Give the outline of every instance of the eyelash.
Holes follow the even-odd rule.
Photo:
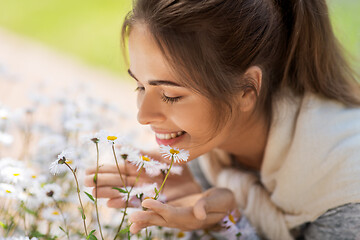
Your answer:
[[[163,93],[161,97],[162,101],[166,102],[164,103],[168,103],[172,104],[178,102],[181,98],[181,96],[177,97],[169,97],[167,96]],[[134,90],[137,91],[143,91],[146,89],[143,87],[138,87]]]

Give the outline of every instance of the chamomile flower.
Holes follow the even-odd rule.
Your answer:
[[[6,146],[8,146],[12,144],[14,140],[14,137],[12,135],[2,132],[0,132],[0,143],[1,143]]]
[[[66,172],[68,169],[67,165],[64,163],[67,163],[72,169],[76,169],[79,165],[79,161],[78,157],[75,152],[75,151],[71,149],[66,149],[68,150],[64,150],[61,154],[59,154],[56,161],[52,162],[49,168],[51,174],[52,173],[54,175],[60,174]]]
[[[155,195],[155,188],[158,188],[158,185],[155,183],[151,184],[145,184],[139,187],[134,187],[130,193],[130,195],[131,203],[135,206],[139,207],[141,204],[140,200],[142,201],[148,198],[153,198]],[[164,202],[166,201],[166,199],[165,195],[160,195],[160,198],[157,200]],[[127,194],[124,194],[123,199],[126,200],[127,198]]]
[[[88,131],[92,129],[93,127],[93,123],[90,119],[84,118],[70,118],[72,119],[67,119],[64,124],[64,128],[68,131],[71,132],[84,131]]]
[[[4,168],[0,171],[0,176],[3,181],[9,183],[17,184],[25,182],[27,179],[26,173],[24,169],[22,168],[9,166]]]
[[[57,209],[52,207],[47,207],[46,209],[45,207],[41,213],[42,218],[43,218],[51,222],[63,221],[62,220],[61,212]]]
[[[60,199],[62,195],[62,188],[57,184],[53,183],[51,184],[47,184],[42,187],[40,191],[40,195],[42,199],[42,201],[46,204],[52,203],[54,200],[55,199],[56,201],[60,200]]]
[[[238,226],[237,227],[237,223],[239,220],[238,214],[238,210],[234,210],[223,218],[220,224],[222,228],[218,233],[223,237],[226,239],[237,239],[236,237],[240,232],[240,230]]]
[[[106,142],[112,144],[110,145],[117,144],[122,144],[123,142],[122,136],[121,138],[119,134],[116,134],[112,133],[103,130],[96,134],[96,135],[99,139],[101,143]]]
[[[10,184],[4,183],[0,183],[0,197],[3,197],[13,199],[18,199],[19,193],[20,193],[18,189],[14,186]]]
[[[0,169],[2,169],[6,167],[18,167],[20,168],[25,167],[24,162],[17,160],[13,158],[7,157],[3,158],[1,158],[0,161]]]
[[[43,194],[42,196],[41,190],[39,185],[34,185],[36,186],[32,186],[25,189],[27,190],[23,192],[24,203],[27,208],[33,210],[38,209],[44,201]]]
[[[171,160],[173,156],[173,158],[175,163],[186,162],[189,156],[189,152],[185,150],[176,148],[169,147],[171,146],[160,145],[160,152],[164,158],[167,158]]]
[[[169,165],[165,163],[160,163],[160,161],[157,165],[151,168],[144,169],[146,170],[146,174],[151,177],[155,177],[163,173],[164,174],[166,174],[169,168]],[[183,169],[181,166],[177,166],[173,165],[170,171],[170,174],[179,175],[182,173]]]
[[[129,146],[122,146],[117,152],[117,153],[121,158],[122,159],[130,161],[130,162],[138,159],[140,155],[140,151]]]
[[[0,119],[5,120],[9,118],[10,112],[8,109],[1,107],[0,108]]]
[[[160,163],[157,161],[153,159],[146,155],[140,155],[136,158],[128,159],[128,161],[138,167],[137,172],[143,166],[146,171],[150,169],[158,168]]]

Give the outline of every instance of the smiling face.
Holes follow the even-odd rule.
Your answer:
[[[232,147],[235,139],[240,140],[238,133],[242,131],[242,125],[247,126],[241,123],[245,121],[246,114],[240,114],[235,111],[230,120],[226,122],[222,129],[214,134],[214,112],[214,108],[210,100],[187,87],[182,86],[177,80],[170,67],[146,26],[141,24],[137,24],[133,26],[129,36],[129,51],[130,65],[129,74],[137,81],[138,99],[138,120],[141,124],[150,125],[155,134],[156,141],[160,144],[185,149],[190,151],[190,159],[193,159],[217,147],[223,148]]]

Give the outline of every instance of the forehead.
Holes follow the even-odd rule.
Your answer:
[[[172,70],[162,52],[158,46],[154,38],[149,30],[145,24],[136,23],[138,24],[133,25],[129,35],[129,54],[130,66],[131,72],[141,79],[142,77],[159,79],[157,78],[170,78],[172,75]]]

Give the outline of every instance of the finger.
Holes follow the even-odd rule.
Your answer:
[[[129,200],[128,203],[126,203],[126,199],[122,198],[123,197],[119,197],[117,198],[112,198],[107,201],[107,206],[111,208],[117,208],[134,207],[139,207],[140,205],[140,200],[136,198]],[[127,204],[127,206],[125,205]]]
[[[162,216],[163,217],[165,217],[169,215],[170,214],[171,216],[171,212],[172,208],[170,205],[161,203],[162,202],[152,199],[146,199],[142,202],[142,206],[146,208],[150,209],[156,212]]]
[[[98,174],[97,179],[97,185],[98,187],[103,186],[123,186],[123,183],[119,175],[117,174],[108,173],[104,174]],[[85,186],[90,187],[95,187],[94,176],[95,175],[86,175],[85,178],[84,182]]]
[[[118,169],[116,165],[110,165],[109,164],[105,165],[99,166],[98,173],[118,173],[119,170]],[[125,167],[123,164],[119,164],[119,168],[121,172],[125,172],[125,169],[127,173],[127,174],[132,175],[137,173],[137,167],[127,162],[126,165],[126,169]],[[96,167],[89,167],[91,168],[87,168],[85,172],[87,174],[85,175],[95,174],[96,172]]]
[[[145,225],[134,223],[130,226],[130,231],[132,234],[136,234],[144,228],[148,227]]]
[[[195,206],[193,208],[193,212],[195,217],[200,220],[205,220],[207,216],[206,210],[205,208],[206,204],[206,200],[204,199],[200,199],[200,200],[196,202]]]
[[[213,188],[208,190],[204,193],[204,197],[198,200],[198,201],[194,206],[194,212],[195,210],[195,206],[198,206],[197,213],[200,217],[201,216],[202,208],[205,209],[206,214],[213,213],[226,213],[231,210],[236,208],[236,202],[233,194],[230,189],[222,188]]]
[[[98,186],[97,191],[95,187],[92,191],[93,196],[97,196],[99,198],[114,198],[123,197],[124,195],[125,194],[121,194],[118,190],[114,189],[111,187],[99,187]]]
[[[169,227],[168,223],[166,222],[164,218],[163,218],[155,212],[151,211],[137,211],[139,212],[135,212],[129,216],[129,221],[134,224],[132,224],[132,228],[130,228],[131,233],[136,233],[142,229],[143,228],[156,225],[157,226]]]

